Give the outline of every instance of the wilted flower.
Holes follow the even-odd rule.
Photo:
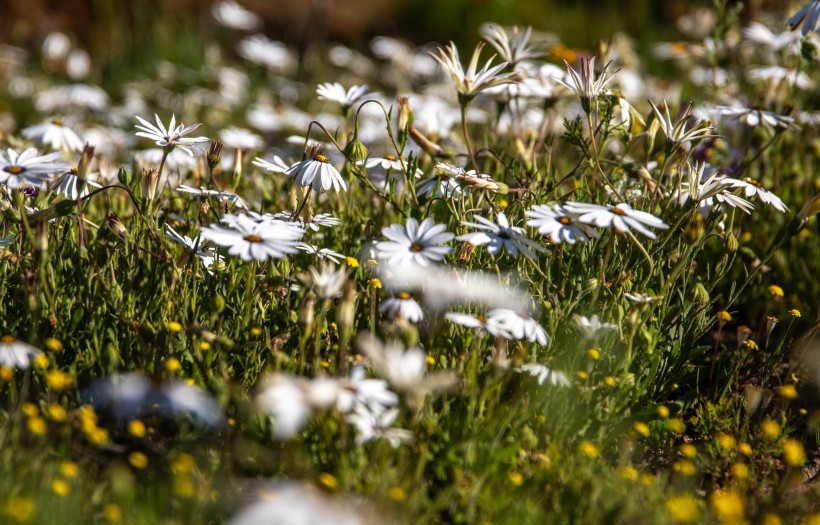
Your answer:
[[[488,60],[481,70],[477,71],[479,57],[484,44],[480,43],[476,46],[466,72],[461,64],[456,45],[452,42],[444,48],[439,47],[436,54],[430,53],[431,57],[437,61],[450,76],[454,82],[460,99],[463,103],[472,99],[485,89],[498,85],[517,81],[518,77],[513,73],[500,73],[507,66],[506,61],[491,67],[493,56]]]

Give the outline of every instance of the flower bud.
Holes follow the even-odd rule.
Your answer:
[[[345,147],[344,153],[346,158],[350,161],[365,159],[368,154],[368,150],[358,138],[358,133],[356,133]]]
[[[709,303],[710,299],[709,293],[706,289],[702,283],[697,283],[694,287],[692,291],[692,299],[694,303],[699,306],[703,306]]]

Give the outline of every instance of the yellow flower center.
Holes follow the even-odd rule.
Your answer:
[[[260,236],[252,234],[251,234],[244,236],[244,240],[245,240],[251,243],[260,243],[262,242],[262,238]]]
[[[1,338],[0,339],[0,343],[7,344],[11,344],[15,342],[16,340],[13,336],[7,335],[6,335]]]
[[[325,156],[321,154],[317,154],[313,156],[313,159],[320,162],[327,163],[329,162],[329,159]]]
[[[14,175],[17,175],[23,172],[23,168],[19,166],[15,165],[6,168],[6,171]]]
[[[395,156],[391,155],[387,155],[386,154],[385,159],[391,161],[395,161],[398,159]]]
[[[415,242],[410,247],[410,251],[416,253],[421,251],[425,248],[424,247],[421,243]]]
[[[62,120],[60,119],[54,119],[50,122],[54,125],[59,126],[64,126],[64,124]]]
[[[398,298],[404,300],[408,300],[412,297],[411,296],[408,292],[401,292],[398,294]]]
[[[616,207],[614,207],[610,210],[613,214],[617,215],[622,216],[626,215],[626,212],[620,208]]]
[[[563,225],[568,225],[572,224],[572,220],[568,217],[564,216],[565,217],[560,217],[558,220],[559,223]]]
[[[752,185],[758,188],[762,188],[764,187],[763,184],[758,181],[750,179],[748,177],[744,179],[747,183]]]

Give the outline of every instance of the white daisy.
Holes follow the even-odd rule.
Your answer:
[[[320,299],[333,299],[342,295],[342,289],[346,282],[348,275],[348,271],[342,268],[337,270],[323,261],[318,270],[314,267],[309,267],[309,275],[303,281],[310,285]]]
[[[459,200],[466,191],[459,184],[456,180],[444,174],[440,174],[421,181],[416,187],[416,192],[418,197],[425,197],[429,199],[443,198],[450,199]]]
[[[532,33],[532,28],[528,27],[521,31],[517,26],[513,26],[510,30],[506,30],[497,24],[493,23],[485,23],[480,28],[480,33],[483,38],[498,51],[502,59],[511,65],[515,70],[519,63],[539,58],[544,54],[536,43],[536,45],[530,44],[529,40]]]
[[[329,82],[318,85],[316,90],[319,100],[330,101],[340,104],[344,108],[349,108],[362,98],[368,94],[368,85],[366,84],[360,86],[355,85],[346,90],[339,82],[329,83]]]
[[[101,188],[101,185],[89,180],[84,181],[81,191],[76,169],[72,169],[59,177],[49,185],[49,190],[58,195],[63,195],[67,198],[73,200],[77,200],[88,195],[90,192],[89,188]]]
[[[38,155],[38,151],[34,148],[27,149],[20,153],[8,147],[5,154],[0,151],[0,184],[4,184],[8,187],[14,189],[19,187],[26,183],[36,186],[43,186],[47,181],[49,175],[69,169],[69,165],[61,162],[54,162],[62,156],[59,152],[42,155]]]
[[[220,139],[225,147],[246,150],[258,150],[263,148],[265,144],[262,138],[249,130],[242,128],[234,127],[225,128],[219,132]]]
[[[389,381],[398,391],[405,392],[417,391],[422,385],[427,370],[427,357],[424,351],[415,347],[405,349],[403,345],[395,340],[391,340],[384,343],[371,335],[360,335],[356,341],[357,348],[369,359],[377,373]]]
[[[281,258],[286,255],[296,253],[298,249],[298,244],[304,234],[304,230],[293,224],[283,221],[257,222],[245,215],[237,215],[229,218],[232,229],[216,225],[205,226],[201,232],[201,237],[218,245],[229,248],[228,254],[238,256],[244,261],[257,260],[264,261],[270,258]]]
[[[597,231],[587,225],[577,221],[577,215],[566,211],[563,207],[556,205],[552,207],[545,205],[535,205],[524,213],[529,217],[527,225],[538,229],[539,234],[549,237],[550,241],[555,244],[568,243],[573,245],[576,241],[587,242],[592,238],[597,238],[599,235]]]
[[[603,68],[600,75],[596,79],[595,70],[595,57],[581,57],[580,62],[580,72],[575,71],[565,60],[565,63],[570,80],[569,82],[557,77],[557,81],[580,97],[584,110],[589,112],[590,102],[596,99],[605,93],[605,89],[614,77],[606,75],[611,62],[607,63]]]
[[[466,241],[476,246],[488,244],[488,252],[495,257],[501,252],[502,248],[513,257],[517,257],[519,252],[532,259],[538,258],[533,251],[545,251],[542,247],[524,236],[526,232],[523,227],[511,227],[504,212],[498,212],[497,217],[497,223],[478,215],[474,216],[478,223],[462,221],[462,225],[473,227],[483,231],[464,234],[456,237],[457,240]]]
[[[211,9],[211,12],[215,20],[224,26],[233,29],[250,32],[258,30],[262,27],[263,23],[262,19],[255,13],[248,10],[233,0],[224,0],[213,5]]]
[[[710,167],[704,163],[687,166],[688,181],[681,183],[680,188],[674,195],[679,205],[683,206],[690,198],[698,204],[700,213],[706,218],[717,201],[717,206],[726,205],[737,208],[748,214],[753,209],[753,205],[748,201],[736,195],[730,193],[729,189],[734,187],[733,179],[721,174],[718,169]]]
[[[461,64],[458,51],[453,41],[447,47],[437,49],[437,54],[430,53],[431,57],[437,61],[454,82],[460,99],[469,100],[473,98],[485,89],[502,84],[513,82],[517,82],[518,78],[515,73],[502,73],[501,71],[508,65],[505,61],[490,67],[494,57],[490,58],[481,69],[477,70],[480,53],[484,46],[482,41],[476,46],[466,72]]]
[[[462,326],[475,329],[478,333],[482,333],[486,332],[496,337],[500,337],[506,339],[513,339],[512,334],[504,328],[497,319],[491,319],[487,316],[481,314],[477,315],[455,312],[446,312],[445,319]]]
[[[343,254],[327,248],[323,248],[319,249],[317,246],[302,242],[297,245],[297,248],[308,253],[316,256],[320,260],[327,259],[337,264],[339,264],[345,257]]]
[[[98,86],[85,84],[68,84],[54,87],[38,93],[35,105],[36,109],[43,113],[51,113],[74,108],[89,109],[101,112],[106,110],[109,105],[109,98],[107,92]]]
[[[668,229],[669,226],[660,219],[650,213],[634,210],[627,203],[621,203],[615,206],[603,206],[595,204],[568,202],[563,207],[570,212],[577,214],[579,221],[601,227],[613,227],[619,232],[623,233],[633,229],[653,240],[657,238],[656,234],[649,230],[647,226],[660,229]]]
[[[287,164],[277,155],[274,155],[271,161],[258,157],[252,161],[252,164],[268,171],[275,173],[286,173],[291,166]]]
[[[355,442],[358,446],[376,439],[386,439],[394,449],[413,438],[413,433],[408,430],[392,427],[399,413],[397,408],[373,410],[364,405],[357,405],[355,412],[347,417],[347,422],[355,426],[358,432]]]
[[[747,177],[742,180],[728,178],[724,179],[734,187],[738,188],[743,188],[745,196],[748,198],[755,196],[764,203],[770,205],[780,212],[787,212],[788,208],[779,197],[765,188],[763,184]]]
[[[386,299],[380,304],[380,312],[385,313],[391,320],[401,319],[414,324],[420,322],[424,316],[421,307],[415,299],[407,292],[399,292],[396,295]]]
[[[179,234],[171,225],[165,222],[166,237],[182,245],[188,250],[195,253],[206,269],[210,269],[214,263],[220,260],[219,254],[211,247],[206,247],[200,236],[193,238]]]
[[[275,439],[283,441],[291,438],[304,428],[313,412],[313,408],[302,380],[281,374],[275,374],[264,379],[255,399],[257,409],[266,413],[270,419],[272,432]]]
[[[291,51],[284,43],[270,40],[264,34],[255,34],[241,40],[237,46],[237,53],[242,57],[251,62],[262,66],[273,71],[283,71],[288,69],[295,64],[296,60],[294,55]]]
[[[27,343],[18,340],[11,336],[7,335],[0,338],[0,365],[7,368],[16,369],[27,369],[35,358],[42,353],[39,349]]]
[[[220,190],[212,190],[202,187],[196,188],[186,185],[181,185],[175,189],[180,192],[201,196],[213,196],[219,198],[220,201],[229,202],[236,206],[237,208],[246,209],[247,207],[246,203],[237,195],[231,192]]]
[[[562,372],[553,370],[544,365],[537,363],[529,363],[523,365],[515,370],[521,373],[526,373],[536,378],[539,385],[543,385],[547,380],[551,384],[557,386],[570,386],[571,384],[567,375]]]
[[[341,175],[322,152],[322,147],[313,147],[310,155],[306,159],[291,166],[286,172],[289,177],[295,175],[295,184],[305,187],[310,186],[316,191],[326,191],[333,188],[337,191],[343,191],[347,190],[346,183]]]
[[[487,312],[487,322],[499,327],[504,331],[510,335],[509,339],[518,340],[527,340],[545,346],[549,340],[549,336],[536,320],[525,314],[513,310],[502,308],[496,308]]]
[[[729,106],[719,105],[714,108],[715,112],[719,115],[737,119],[751,127],[755,127],[759,125],[763,125],[769,128],[781,127],[786,129],[794,127],[794,120],[792,117],[762,110],[754,108],[749,108],[741,106]]]
[[[34,140],[39,144],[47,145],[56,150],[71,151],[81,151],[84,145],[79,136],[59,118],[54,118],[33,126],[28,127],[22,130],[22,134],[27,138]]]
[[[664,114],[653,102],[649,101],[658,122],[668,142],[673,146],[677,146],[690,142],[713,136],[713,128],[710,122],[706,121],[700,121],[691,116],[692,106],[693,105],[689,104],[683,114],[677,122],[673,122],[669,110],[668,106],[664,100],[661,106],[664,110]],[[687,129],[690,124],[692,126]]]
[[[774,66],[768,66],[752,68],[748,71],[749,79],[760,80],[778,86],[783,83],[789,86],[793,86],[803,90],[809,90],[814,87],[814,83],[810,77],[805,72],[798,69],[792,69],[782,66],[776,65]]]
[[[159,116],[155,114],[157,126],[153,125],[144,119],[138,116],[134,117],[143,125],[135,125],[136,128],[141,130],[135,135],[155,141],[155,144],[163,148],[179,148],[193,158],[195,149],[199,149],[201,144],[209,141],[208,137],[194,137],[184,138],[184,136],[194,131],[201,125],[200,123],[185,127],[181,122],[177,127],[174,114],[167,128],[161,122]]]
[[[446,230],[446,226],[441,224],[435,224],[432,218],[427,218],[420,225],[415,218],[409,218],[404,226],[397,223],[382,229],[382,234],[390,240],[377,242],[378,258],[386,260],[390,266],[411,263],[422,266],[426,266],[431,262],[441,261],[453,248],[440,245],[453,239],[454,235]]]
[[[573,317],[579,330],[581,330],[588,339],[594,339],[598,334],[619,329],[617,325],[610,323],[601,322],[597,314],[595,314],[590,318],[576,314]]]
[[[319,231],[321,227],[331,228],[341,224],[341,220],[327,213],[323,213],[312,216],[307,223],[302,217],[297,218],[296,223],[305,230],[309,229],[313,231]],[[272,215],[270,214],[264,214],[270,218],[264,220],[275,219],[289,221],[293,214],[292,211],[285,210]],[[248,212],[254,216],[259,215],[254,212]]]

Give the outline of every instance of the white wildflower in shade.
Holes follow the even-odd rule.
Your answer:
[[[539,385],[542,385],[547,382],[555,386],[560,386],[567,387],[572,384],[566,374],[562,372],[553,370],[546,366],[538,363],[527,363],[515,369],[517,372],[529,374],[535,378]]]
[[[292,223],[281,221],[257,222],[246,215],[226,216],[232,228],[227,228],[217,225],[212,225],[204,227],[201,232],[202,239],[208,240],[220,246],[227,247],[229,255],[238,256],[244,261],[258,260],[263,261],[273,258],[280,258],[298,252],[298,245],[305,231]]]
[[[121,421],[128,421],[156,416],[176,420],[189,419],[203,427],[214,429],[224,426],[226,422],[222,411],[210,394],[198,387],[176,379],[157,383],[137,371],[97,381],[82,394],[83,401],[92,404],[98,412],[107,413]]]
[[[194,150],[200,149],[204,143],[210,140],[206,137],[190,137],[186,138],[185,136],[194,131],[201,125],[200,123],[185,127],[181,122],[177,127],[176,122],[175,115],[173,115],[167,129],[162,123],[158,115],[155,113],[156,127],[144,119],[138,116],[134,117],[143,125],[135,125],[136,129],[142,130],[135,135],[152,140],[160,147],[173,149],[178,148],[192,157],[194,156]]]
[[[576,94],[581,100],[583,109],[587,112],[590,110],[590,103],[605,93],[606,86],[613,80],[613,76],[607,76],[607,72],[611,63],[610,62],[605,65],[600,75],[596,77],[595,70],[595,57],[581,57],[580,62],[580,72],[576,71],[565,60],[565,63],[570,80],[569,82],[559,78],[555,78],[558,82]]]
[[[592,318],[576,314],[573,317],[578,328],[588,339],[593,339],[599,335],[609,331],[617,330],[618,326],[611,323],[601,322],[597,314],[593,314]]]
[[[251,62],[262,66],[273,71],[281,71],[289,69],[296,62],[293,54],[287,46],[281,42],[272,41],[262,34],[255,34],[243,39],[237,46],[237,53],[242,57]]]
[[[20,187],[25,183],[35,186],[44,186],[49,176],[55,173],[63,172],[69,169],[69,165],[62,162],[56,162],[62,155],[58,152],[43,155],[39,155],[35,148],[29,148],[20,153],[9,147],[5,153],[0,152],[0,184],[4,184],[9,188],[15,189]]]
[[[615,206],[608,205],[604,206],[586,203],[567,202],[563,208],[578,215],[578,220],[584,223],[593,224],[598,227],[612,227],[621,234],[633,229],[653,240],[658,236],[647,228],[668,229],[668,225],[659,218],[649,213],[632,209],[627,203],[621,203]]]
[[[488,333],[496,337],[500,337],[506,339],[512,339],[512,335],[507,331],[498,323],[483,314],[476,315],[457,312],[447,312],[444,318],[458,325],[474,329],[479,333]]]
[[[795,29],[797,26],[801,26],[801,33],[804,37],[811,31],[820,32],[820,0],[811,0],[788,20],[788,24],[791,29]]]
[[[84,144],[78,135],[59,118],[54,118],[33,126],[28,127],[22,130],[23,136],[32,140],[42,145],[47,145],[53,149],[67,151],[81,151]]]
[[[646,305],[650,304],[656,300],[661,298],[657,297],[654,297],[646,293],[633,294],[628,292],[624,293],[624,297],[632,303],[638,305]]]
[[[779,197],[765,188],[762,183],[747,177],[741,180],[728,178],[724,179],[736,188],[742,188],[745,196],[749,198],[756,196],[763,203],[771,206],[781,212],[787,212],[788,208]]]
[[[263,148],[265,144],[260,136],[246,129],[237,127],[230,127],[224,129],[219,132],[219,137],[225,147],[244,150],[258,150]]]
[[[322,154],[323,149],[320,146],[311,148],[311,152],[306,159],[295,164],[286,171],[288,177],[294,176],[296,185],[313,188],[314,191],[326,191],[332,188],[338,191],[346,191],[347,187],[343,178],[326,156]]]
[[[508,63],[503,62],[491,67],[494,56],[490,58],[479,71],[478,66],[480,54],[485,44],[480,43],[476,46],[466,72],[461,64],[459,54],[455,44],[451,42],[446,48],[439,47],[436,54],[430,53],[431,57],[437,61],[454,82],[460,101],[468,101],[486,89],[494,86],[518,81],[518,76],[514,73],[501,73]]]
[[[246,203],[240,197],[234,193],[223,190],[212,190],[205,188],[196,188],[186,185],[181,185],[175,190],[177,191],[201,197],[216,197],[221,201],[230,203],[241,209],[246,209],[247,207]]]
[[[382,229],[382,233],[389,241],[381,241],[376,244],[379,259],[385,260],[388,265],[401,265],[409,263],[427,267],[431,262],[441,261],[453,248],[441,245],[453,239],[454,235],[446,230],[446,225],[440,224],[435,224],[432,218],[425,219],[420,225],[415,218],[409,218],[404,226],[398,223]]]
[[[361,445],[377,439],[385,439],[394,449],[402,444],[411,440],[415,434],[408,430],[392,427],[398,416],[399,412],[397,408],[383,408],[379,407],[374,410],[365,405],[357,405],[353,413],[347,416],[347,422],[356,427],[358,433],[355,439],[356,445]]]
[[[525,228],[511,226],[504,212],[498,212],[497,217],[497,223],[477,215],[473,216],[479,223],[462,221],[462,225],[478,229],[482,231],[460,235],[455,239],[465,241],[476,246],[488,244],[488,252],[495,257],[500,253],[502,249],[514,257],[518,256],[519,252],[532,259],[536,259],[535,251],[545,251],[540,245],[525,237]]]
[[[553,244],[560,244],[566,242],[570,244],[577,242],[587,242],[599,236],[598,232],[589,226],[578,221],[578,216],[567,211],[559,205],[552,207],[545,205],[535,205],[524,213],[529,217],[527,225],[538,229],[538,233],[548,237]]]
[[[319,231],[321,227],[331,228],[341,224],[341,220],[327,213],[323,213],[312,216],[307,222],[301,217],[297,218],[296,223],[297,224],[304,229],[309,229],[313,231]],[[268,214],[270,219],[275,219],[289,221],[293,214],[291,211],[286,210],[272,215]],[[252,215],[257,215],[253,212],[248,212]]]
[[[309,254],[314,255],[320,260],[328,260],[338,264],[346,257],[344,255],[328,248],[319,248],[317,246],[302,242],[297,245],[297,248]]]
[[[217,252],[212,247],[206,247],[200,236],[193,238],[178,233],[170,224],[165,223],[165,234],[167,238],[183,246],[188,250],[196,254],[206,269],[210,269],[220,258]]]
[[[522,62],[540,58],[544,55],[540,46],[530,43],[532,31],[531,26],[521,31],[516,25],[507,30],[495,23],[484,23],[480,28],[480,34],[499,54],[502,60],[506,61],[514,69]]]
[[[88,109],[101,112],[106,110],[109,105],[109,97],[106,91],[96,85],[80,84],[71,84],[53,87],[37,94],[35,105],[36,109],[42,113],[51,113],[71,109]]]
[[[346,90],[341,84],[337,82],[331,83],[327,82],[318,85],[316,91],[319,100],[327,101],[336,103],[340,105],[345,109],[349,108],[368,94],[368,85],[366,84],[360,86],[355,85]]]
[[[776,33],[761,23],[754,22],[747,27],[743,28],[742,33],[747,40],[758,44],[766,46],[776,51],[786,49],[793,53],[799,52],[799,44],[801,37],[799,33],[792,31],[785,31],[780,33]]]
[[[272,159],[268,160],[258,157],[253,160],[252,164],[265,170],[275,173],[286,173],[290,166],[291,165],[285,163],[279,155],[274,155]]]
[[[350,498],[334,498],[326,493],[318,490],[308,484],[289,481],[284,483],[280,483],[259,491],[256,499],[238,511],[226,524],[231,525],[305,525],[312,524],[335,525],[364,525],[376,523],[393,523],[386,520],[383,515],[369,515],[360,503],[351,503]]]
[[[548,345],[549,337],[543,327],[534,319],[528,315],[513,310],[502,308],[497,308],[487,311],[487,323],[498,327],[509,335],[509,339],[518,340],[525,340],[536,343],[542,346]]]
[[[424,317],[422,309],[418,302],[412,296],[409,292],[402,291],[382,301],[380,307],[380,311],[388,316],[391,320],[402,319],[410,323],[419,323]]]
[[[428,199],[444,198],[449,199],[459,200],[466,191],[460,185],[456,179],[444,174],[440,174],[418,182],[416,189],[417,197],[424,197]]]
[[[275,439],[282,441],[290,439],[302,430],[307,423],[313,412],[314,408],[309,399],[303,380],[281,374],[275,374],[265,378],[255,397],[255,404],[258,410],[268,415],[271,423],[271,431]]]
[[[18,340],[12,336],[6,335],[0,338],[0,365],[7,368],[16,369],[27,369],[35,358],[42,353],[39,349],[27,343]]]
[[[773,128],[780,127],[785,129],[794,128],[794,118],[788,116],[753,108],[718,105],[714,109],[716,114],[727,117],[737,119],[751,127],[762,125],[769,128]]]
[[[233,0],[224,0],[212,5],[211,9],[211,13],[215,20],[222,25],[228,28],[237,30],[250,32],[258,30],[262,27],[263,23],[262,19],[255,13],[245,8]]]
[[[90,193],[90,188],[100,188],[103,186],[87,179],[82,185],[82,190],[80,190],[80,182],[75,168],[66,172],[49,184],[49,190],[58,195],[64,195],[67,199],[76,200],[86,196]]]
[[[804,90],[809,90],[814,87],[814,83],[811,79],[805,72],[798,69],[792,69],[782,66],[776,65],[774,66],[768,66],[752,68],[747,72],[750,79],[763,81],[777,86],[784,84]]]
[[[347,280],[348,275],[348,271],[343,268],[337,269],[323,262],[318,270],[312,266],[308,270],[308,274],[303,280],[317,295],[321,299],[333,299],[341,296],[343,287]]]
[[[668,142],[674,146],[680,145],[713,136],[713,126],[707,121],[698,121],[691,116],[692,104],[688,106],[681,117],[677,122],[673,122],[669,112],[669,108],[665,101],[661,106],[664,110],[664,114],[653,102],[649,101],[651,106],[662,131]],[[691,123],[691,127],[687,128]]]
[[[366,370],[363,366],[356,366],[351,370],[350,377],[342,383],[345,389],[350,396],[349,402],[344,402],[344,398],[340,398],[341,402],[337,405],[342,412],[348,412],[358,405],[363,405],[373,410],[377,410],[382,408],[396,406],[399,400],[398,396],[388,388],[388,383],[381,379],[368,378]]]
[[[369,334],[361,334],[356,341],[356,346],[370,361],[379,376],[384,378],[399,391],[405,392],[417,390],[424,380],[427,368],[427,355],[423,350],[413,347],[405,349],[399,341],[391,340],[384,343]]]
[[[701,215],[706,217],[715,206],[727,206],[740,209],[749,215],[754,206],[748,201],[728,191],[734,187],[733,179],[721,174],[718,169],[710,167],[704,163],[697,163],[693,166],[687,166],[687,180],[681,183],[679,190],[673,194],[679,205],[684,206],[690,198],[698,204]]]

